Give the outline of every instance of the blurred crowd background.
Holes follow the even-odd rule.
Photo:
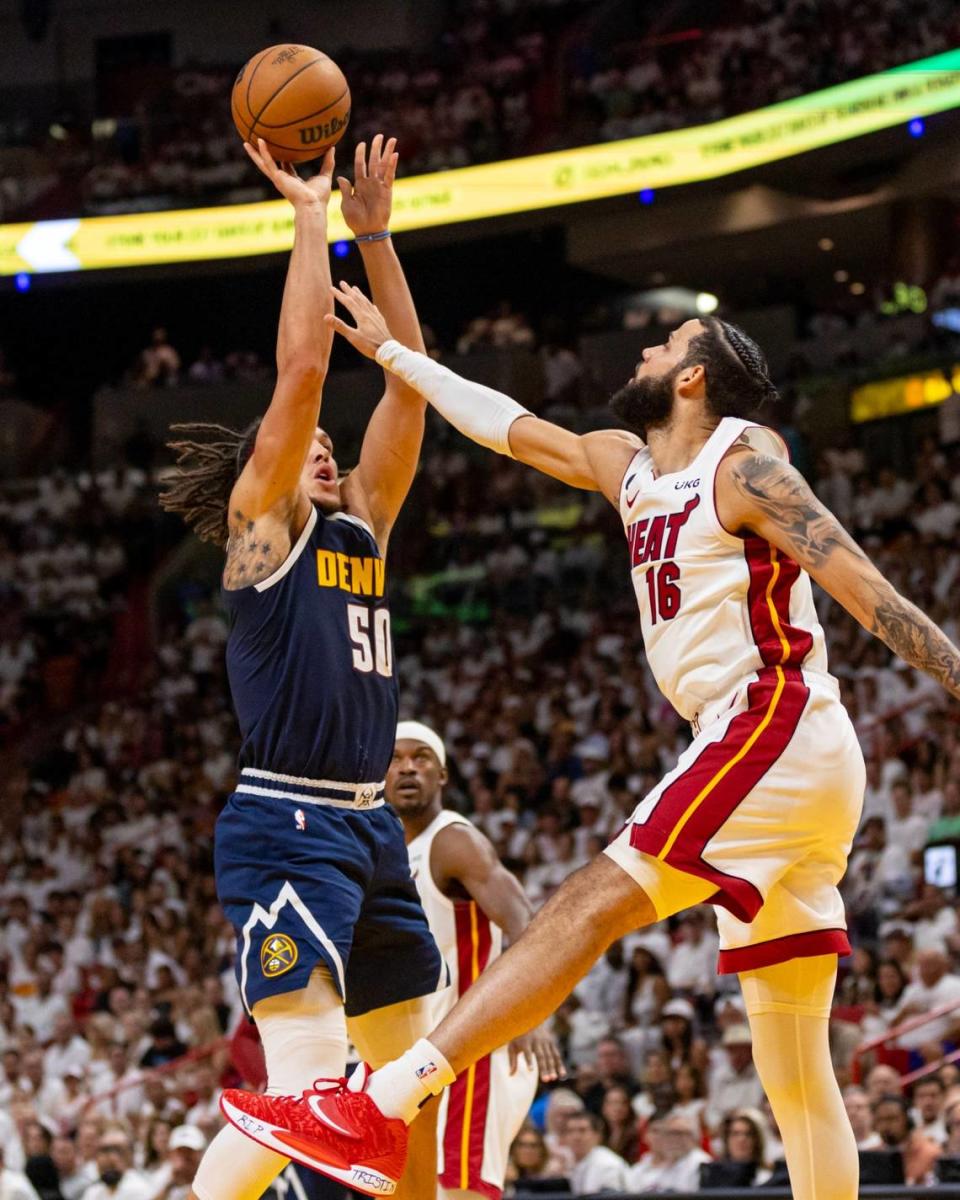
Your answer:
[[[267,402],[282,263],[58,289],[56,282],[0,292],[0,1023],[0,1192],[6,1200],[184,1200],[199,1155],[219,1124],[219,1089],[264,1081],[255,1032],[243,1019],[233,975],[234,940],[215,899],[211,860],[215,818],[234,781],[237,734],[225,682],[218,558],[159,510],[156,493],[170,462],[162,437],[170,421],[198,415],[241,426]],[[956,125],[943,124],[923,142],[902,130],[831,158],[797,161],[709,194],[722,211],[777,211],[768,235],[738,225],[708,243],[693,227],[701,200],[641,197],[598,211],[591,247],[626,237],[618,262],[587,261],[573,223],[399,241],[433,355],[578,431],[610,423],[606,402],[646,345],[692,314],[714,310],[743,322],[767,347],[782,400],[762,417],[781,431],[799,468],[896,586],[960,639],[960,277]],[[657,692],[644,659],[621,527],[606,503],[478,450],[431,418],[419,477],[391,545],[390,588],[403,715],[430,722],[445,738],[452,770],[446,801],[476,821],[538,908],[571,872],[597,854],[689,742],[691,733]],[[354,86],[355,112],[345,148],[381,129],[398,136],[408,174],[709,122],[957,46],[960,15],[947,0],[747,0],[650,6],[576,0],[467,0],[417,7],[431,36],[363,46],[327,40]],[[960,707],[817,593],[831,657],[869,765],[864,815],[844,887],[854,951],[842,964],[831,1032],[835,1067],[868,1172],[921,1185],[958,1177],[960,1133],[960,900],[924,877],[924,847],[960,843]],[[785,1182],[778,1132],[752,1063],[749,1031],[735,978],[716,978],[716,921],[707,906],[615,944],[553,1018],[569,1079],[541,1093],[511,1153],[510,1190],[522,1196],[560,1179],[576,1194],[665,1192]],[[117,25],[89,86],[26,89],[0,67],[0,216],[4,221],[260,199],[224,106],[235,66],[150,45]],[[348,465],[379,380],[338,348],[322,419]],[[297,26],[287,5],[255,39],[322,42],[324,28]],[[361,281],[357,252],[336,249],[345,278]],[[882,1040],[908,1018],[943,1008],[941,1016]],[[37,44],[56,35],[29,3]],[[172,9],[171,24],[186,39],[190,20]],[[803,211],[772,208],[788,192]],[[675,212],[676,243],[660,245]],[[296,1177],[276,1185],[303,1197]]]

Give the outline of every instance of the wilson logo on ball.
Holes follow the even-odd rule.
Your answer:
[[[334,137],[345,129],[349,122],[350,112],[348,111],[343,118],[334,117],[328,122],[322,124],[299,128],[299,135],[302,145],[311,145],[326,141]]]

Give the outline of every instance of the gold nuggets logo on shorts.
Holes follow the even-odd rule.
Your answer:
[[[270,979],[284,974],[294,967],[298,959],[298,950],[294,941],[285,934],[271,934],[264,939],[261,948],[260,958],[262,973]]]

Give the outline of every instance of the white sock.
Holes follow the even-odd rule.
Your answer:
[[[442,1053],[426,1039],[421,1039],[400,1057],[370,1075],[366,1090],[382,1113],[389,1118],[400,1118],[408,1125],[415,1119],[421,1105],[432,1096],[437,1095],[455,1081],[455,1074]]]

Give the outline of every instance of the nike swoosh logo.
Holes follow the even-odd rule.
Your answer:
[[[627,496],[626,501],[627,507],[631,507],[634,503],[639,495],[641,489],[638,489],[632,497]]]
[[[315,1117],[323,1124],[342,1136],[356,1140],[359,1136],[357,1133],[346,1130],[330,1118],[323,1109],[321,1097],[315,1096],[308,1097],[308,1106]]]

